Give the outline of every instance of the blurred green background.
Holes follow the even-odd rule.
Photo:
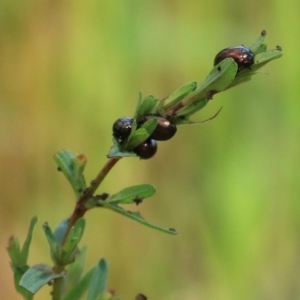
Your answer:
[[[270,50],[279,44],[283,48],[284,56],[266,66],[250,82],[216,95],[206,108],[193,117],[196,121],[211,117],[222,105],[224,110],[213,121],[197,126],[181,126],[172,141],[160,143],[157,155],[148,161],[131,158],[121,160],[108,176],[98,192],[114,193],[127,186],[142,183],[152,183],[158,188],[157,194],[137,208],[147,220],[168,227],[175,227],[179,233],[176,237],[157,232],[109,211],[94,210],[86,215],[87,227],[83,242],[89,249],[87,269],[103,256],[110,262],[109,287],[114,289],[127,300],[142,292],[152,299],[167,300],[300,299],[300,193],[299,170],[300,121],[299,22],[300,2],[296,0],[250,1],[200,1],[186,0],[118,1],[114,0],[84,1],[38,1],[0,0],[0,162],[1,166],[0,253],[0,299],[22,299],[14,290],[11,270],[5,248],[10,235],[15,234],[23,243],[31,216],[38,215],[39,221],[34,236],[29,263],[51,263],[46,240],[40,227],[46,220],[53,228],[72,211],[74,204],[73,194],[62,174],[58,173],[52,157],[59,149],[68,148],[75,153],[82,152],[88,157],[86,176],[90,181],[106,161],[106,155],[112,143],[111,126],[118,117],[133,115],[139,91],[162,98],[190,80],[202,81],[210,71],[215,54],[223,48],[241,44],[250,45],[265,28],[268,33],[266,40]],[[50,288],[46,287],[36,294],[36,299],[49,299]]]

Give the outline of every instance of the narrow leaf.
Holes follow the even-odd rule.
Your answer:
[[[139,106],[136,111],[134,118],[138,120],[141,116],[150,114],[153,109],[156,105],[159,100],[155,98],[154,97],[153,95],[149,95],[145,97],[139,105]]]
[[[172,228],[164,228],[151,223],[143,219],[140,215],[140,214],[129,211],[124,210],[123,208],[115,204],[107,203],[105,202],[107,201],[101,201],[102,206],[109,209],[121,214],[148,227],[161,231],[165,233],[172,234],[172,235],[177,234],[176,230]]]
[[[149,120],[144,123],[140,128],[144,128],[147,132],[149,136],[151,135],[156,128],[157,126],[157,119],[155,118],[153,118]]]
[[[129,141],[128,139],[127,150],[131,150],[133,149],[145,141],[149,138],[149,135],[146,129],[144,128],[140,128],[136,130],[132,137],[130,137]]]
[[[14,284],[16,289],[18,293],[22,295],[24,299],[29,300],[33,299],[33,297],[32,293],[25,289],[24,287],[20,286],[20,281],[22,277],[29,268],[29,266],[22,266],[24,267],[20,267],[16,268],[14,275]]]
[[[63,300],[78,300],[82,298],[82,297],[88,289],[89,286],[96,267],[94,267],[88,271],[80,280],[77,284],[73,286],[73,287],[63,298]]]
[[[178,117],[176,121],[175,120],[175,124],[182,124],[184,119],[181,118],[183,117],[187,119],[193,114],[205,107],[208,101],[210,101],[206,98],[201,99],[201,100],[194,102],[191,104],[178,111],[177,115]]]
[[[74,171],[75,175],[75,178],[79,185],[84,189],[86,188],[85,178],[84,178],[83,174],[87,161],[87,160],[84,154],[78,154],[75,158],[75,167]]]
[[[119,192],[111,196],[107,199],[104,201],[111,203],[119,204],[120,203],[124,204],[137,203],[137,201],[142,201],[142,199],[153,196],[156,192],[156,190],[154,186],[149,184],[140,184],[142,185],[138,185],[125,188]]]
[[[85,246],[78,251],[79,253],[76,257],[74,263],[70,264],[68,268],[66,283],[66,291],[69,291],[78,284],[83,273],[84,268],[87,256],[87,247]]]
[[[68,148],[57,153],[54,157],[54,159],[57,164],[59,169],[65,176],[69,182],[73,185],[74,178],[74,166],[73,162],[75,158],[71,151],[68,150]]]
[[[58,166],[58,168],[65,176],[71,185],[76,196],[76,199],[79,199],[86,187],[85,179],[82,173],[84,169],[86,162],[85,156],[82,154],[76,156],[76,158],[68,148],[57,153],[54,157],[54,159]]]
[[[255,42],[249,47],[249,48],[252,52],[256,54],[262,52],[266,51],[267,47],[264,43],[263,45],[266,35],[268,34],[264,31],[262,31],[262,32]]]
[[[52,232],[51,228],[49,227],[47,223],[46,223],[42,225],[47,239],[50,246],[50,250],[52,259],[54,263],[58,263],[60,260],[61,256],[60,245],[59,243]]]
[[[255,55],[255,59],[254,57],[255,62],[251,69],[254,71],[255,71],[263,66],[267,63],[275,59],[276,59],[280,58],[283,54],[281,49],[275,49]]]
[[[137,118],[139,114],[139,111],[143,100],[143,96],[141,91],[140,90],[138,97],[138,101],[137,106],[135,112],[134,119],[138,119]]]
[[[18,238],[17,238],[13,236],[10,238],[7,250],[12,262],[11,263],[11,264],[13,268],[19,266],[28,264],[27,263],[28,255],[31,242],[32,238],[33,229],[37,222],[37,217],[33,217],[31,220],[30,226],[27,235],[26,239],[22,247],[22,249],[20,249],[20,244]]]
[[[69,220],[69,218],[67,218],[60,222],[56,229],[55,229],[54,233],[53,233],[55,237],[59,244],[61,244],[63,240],[64,236],[68,226]]]
[[[163,103],[163,108],[166,110],[168,110],[179,102],[196,89],[197,85],[197,82],[193,81],[194,82],[189,82],[184,85],[174,92],[172,94],[162,101]]]
[[[62,250],[67,251],[69,246],[68,247],[68,242],[74,239],[75,238],[79,240],[81,240],[82,237],[84,232],[85,226],[85,219],[83,218],[79,218],[72,227],[66,239],[65,245],[64,243]]]
[[[76,222],[70,231],[63,246],[61,251],[60,264],[62,265],[66,265],[74,261],[75,259],[75,255],[77,251],[77,247],[83,235],[85,226],[85,219],[81,218],[76,221]]]
[[[186,106],[198,101],[204,98],[211,98],[211,95],[222,91],[226,89],[233,81],[236,76],[238,68],[237,64],[236,64],[232,58],[226,58],[221,62],[213,68],[213,69],[202,83],[198,85],[198,86],[195,90],[182,100],[182,106]]]
[[[11,260],[11,265],[12,269],[16,268],[18,265],[26,263],[26,261],[24,262],[22,258],[21,253],[20,244],[18,238],[14,236],[11,236],[7,247],[7,251]]]
[[[33,230],[38,220],[37,216],[36,216],[32,218],[28,232],[27,236],[22,248],[21,253],[22,261],[25,263],[27,263],[28,256],[29,254],[29,250],[32,238]]]
[[[19,284],[22,277],[29,268],[27,264],[28,255],[32,237],[33,229],[37,222],[37,217],[33,217],[31,221],[26,240],[25,241],[21,251],[19,241],[16,237],[11,237],[9,241],[9,246],[8,244],[7,250],[11,260],[11,267],[13,271],[14,275],[14,284],[17,291],[22,295],[24,299],[29,300],[33,299],[33,295],[21,286]]]
[[[255,51],[251,51],[255,54],[257,54],[262,53],[267,51],[267,45],[265,44],[261,44]]]
[[[108,266],[106,261],[104,259],[100,259],[100,260],[96,267],[90,282],[89,288],[88,289],[87,300],[96,300],[106,291],[107,287]]]
[[[137,129],[137,123],[136,119],[134,119],[132,124],[132,128],[131,129],[130,134],[127,139],[125,143],[123,144],[125,145],[121,145],[120,150],[123,151],[126,149],[127,151],[128,149],[128,144],[131,139],[135,133]]]

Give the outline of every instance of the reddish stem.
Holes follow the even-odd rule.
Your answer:
[[[62,242],[62,246],[65,242],[69,232],[78,219],[84,216],[84,215],[87,210],[85,207],[85,203],[93,196],[95,192],[106,176],[113,167],[122,157],[114,157],[109,159],[100,171],[94,180],[92,180],[90,186],[80,198],[77,202],[74,210],[68,222],[68,226],[63,238]]]

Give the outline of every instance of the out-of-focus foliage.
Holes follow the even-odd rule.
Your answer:
[[[178,236],[168,236],[152,230],[105,210],[94,210],[87,215],[86,231],[82,243],[89,247],[87,269],[104,256],[110,263],[108,285],[129,300],[140,291],[151,299],[213,299],[227,300],[238,299],[296,299],[300,297],[299,281],[300,245],[299,122],[300,100],[298,51],[300,46],[298,35],[300,4],[297,0],[264,2],[258,1],[114,1],[34,1],[0,0],[0,162],[1,172],[0,247],[1,251],[0,296],[4,299],[14,299],[18,296],[13,287],[13,278],[5,248],[10,235],[15,234],[24,242],[28,221],[36,214],[41,222],[35,231],[28,264],[51,263],[41,224],[46,220],[53,228],[70,214],[74,203],[73,194],[53,162],[52,156],[64,147],[87,156],[86,177],[91,180],[105,162],[112,140],[111,126],[118,117],[134,115],[139,90],[160,98],[167,96],[187,81],[202,81],[212,68],[214,55],[225,47],[241,44],[249,45],[264,28],[268,33],[266,42],[271,49],[280,43],[284,52],[283,58],[267,65],[255,78],[250,82],[217,95],[194,119],[207,119],[223,106],[222,112],[212,121],[201,125],[180,127],[172,141],[159,143],[156,156],[148,161],[125,157],[110,173],[99,192],[115,193],[126,186],[149,182],[156,186],[157,194],[138,208],[146,218],[162,225],[172,225],[179,231]],[[38,292],[36,299],[49,299],[49,287]]]

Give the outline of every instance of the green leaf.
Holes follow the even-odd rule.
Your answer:
[[[11,261],[11,266],[13,270],[21,264],[26,264],[27,262],[27,260],[24,262],[21,255],[20,244],[18,238],[11,236],[9,240],[9,245],[8,243],[7,251],[10,257]]]
[[[23,266],[21,267],[17,267],[14,273],[14,284],[16,289],[18,293],[22,295],[24,299],[29,300],[33,299],[33,295],[27,290],[24,287],[20,286],[20,281],[22,277],[26,272],[29,268],[29,266]]]
[[[161,231],[165,233],[172,234],[172,235],[177,234],[176,230],[172,228],[168,228],[168,229],[158,226],[147,221],[143,219],[139,213],[128,211],[125,210],[121,207],[115,204],[108,203],[105,201],[101,201],[101,206],[114,211],[142,224],[148,227]]]
[[[8,253],[12,261],[11,264],[13,268],[18,267],[21,265],[26,265],[29,253],[29,250],[32,238],[33,230],[36,224],[38,219],[37,217],[33,217],[31,220],[30,226],[27,235],[26,239],[24,242],[22,249],[20,249],[20,247],[19,240],[15,237],[11,237],[10,241],[9,239],[9,244],[7,248]]]
[[[181,102],[179,103],[168,112],[169,117],[175,124],[179,125],[184,124],[188,124],[190,120],[188,120],[191,115],[205,107],[209,100],[213,98],[213,95],[222,91],[228,88],[234,81],[237,74],[238,66],[232,58],[226,58],[213,68],[212,70],[206,78],[202,83],[198,85],[196,89],[183,98]]]
[[[107,285],[108,266],[106,261],[104,259],[100,259],[100,260],[96,267],[90,282],[90,284],[88,289],[87,300],[96,300],[106,291]]]
[[[85,274],[75,286],[69,291],[67,293],[63,298],[63,300],[80,300],[84,294],[88,289],[89,286],[96,267],[93,267]]]
[[[132,126],[129,137],[127,139],[125,145],[124,143],[124,148],[123,145],[119,148],[123,151],[128,148],[127,146],[128,142],[132,137],[135,133],[135,132],[137,129],[137,123],[135,119],[134,118],[132,125]]]
[[[83,175],[84,168],[86,164],[86,159],[84,155],[80,154],[75,157],[70,151],[66,149],[59,152],[53,157],[58,166],[58,168],[65,176],[71,185],[76,196],[76,199],[79,199],[86,188],[86,184],[85,179]]]
[[[177,124],[177,125],[185,123],[184,120],[188,120],[188,119],[191,115],[205,107],[209,100],[206,98],[201,99],[201,100],[194,102],[191,104],[185,107],[177,112],[177,117],[179,117],[175,120],[175,124]],[[188,123],[190,123],[189,120]],[[183,117],[185,118],[182,118]]]
[[[74,165],[75,169],[74,167],[75,179],[76,181],[81,190],[80,195],[86,188],[86,183],[85,178],[83,175],[84,170],[87,162],[87,160],[84,154],[78,154],[75,158]]]
[[[69,264],[75,260],[75,256],[77,252],[77,247],[83,235],[85,227],[85,219],[81,218],[76,221],[76,223],[72,227],[61,250],[60,265],[65,265]]]
[[[151,95],[148,95],[140,102],[135,113],[134,118],[134,119],[138,120],[141,116],[151,114],[152,111],[156,106],[159,101],[160,100],[153,97],[155,96]]]
[[[140,202],[145,198],[153,196],[156,192],[156,190],[154,186],[149,184],[142,184],[138,185],[125,188],[119,192],[111,196],[105,200],[106,202],[118,204],[128,204]]]
[[[81,239],[84,231],[85,225],[85,220],[82,218],[78,219],[70,231],[63,246],[61,248],[61,243],[52,232],[51,228],[50,228],[46,222],[43,226],[43,228],[46,236],[50,247],[51,256],[54,263],[59,266],[64,266],[73,262],[77,253],[77,246]]]
[[[82,236],[84,232],[85,226],[85,219],[83,218],[79,218],[72,227],[67,237],[62,249],[65,251],[68,251],[68,249],[73,248],[73,243],[72,241],[75,237],[75,239],[81,240]],[[71,245],[67,244],[71,241]]]
[[[203,101],[204,98],[211,99],[214,94],[222,91],[226,89],[233,81],[237,73],[238,67],[232,58],[226,58],[221,62],[213,68],[213,69],[206,78],[195,90],[182,100],[181,105],[185,107],[191,104],[199,101]],[[200,105],[199,110],[205,106]]]
[[[32,299],[32,294],[30,293],[25,289],[19,285],[19,283],[23,275],[29,268],[28,264],[27,266],[27,261],[24,262],[22,257],[21,254],[19,242],[17,238],[12,236],[9,241],[9,246],[8,244],[7,250],[11,260],[10,264],[13,272],[14,278],[14,284],[16,289],[24,298],[25,299]]]
[[[149,120],[142,124],[143,125],[139,128],[142,128],[146,130],[149,136],[151,135],[156,128],[157,126],[157,119],[155,118],[153,118]]]
[[[262,53],[267,51],[267,45],[265,44],[261,44],[255,51],[251,51],[256,54]]]
[[[54,232],[54,236],[55,238],[58,242],[60,244],[62,243],[65,233],[68,227],[69,219],[69,218],[62,220],[61,222],[57,227]]]
[[[132,133],[128,139],[126,146],[126,150],[131,150],[133,149],[148,139],[149,137],[155,129],[157,125],[157,121],[154,117],[153,119],[146,121],[139,129],[135,130],[133,134]]]
[[[137,118],[139,115],[139,111],[143,101],[143,96],[141,91],[140,90],[138,97],[138,101],[137,106],[135,112],[134,119],[138,119]]]
[[[11,260],[11,267],[13,271],[14,275],[14,282],[16,290],[26,299],[29,300],[33,299],[32,294],[25,289],[19,285],[21,279],[24,274],[29,268],[27,264],[30,246],[32,238],[33,230],[37,222],[37,217],[32,217],[31,221],[27,236],[22,248],[20,248],[19,240],[15,237],[11,237],[9,241],[9,246],[8,244],[7,250]]]
[[[87,256],[87,247],[85,246],[78,251],[79,253],[76,257],[74,263],[70,264],[68,268],[67,276],[66,281],[66,291],[69,291],[78,284],[83,273],[84,268]]]
[[[26,263],[28,259],[29,251],[32,238],[33,230],[38,220],[37,216],[36,216],[32,218],[28,232],[27,236],[22,248],[21,253],[22,261]]]
[[[178,103],[188,95],[195,90],[197,86],[197,82],[193,81],[194,82],[189,82],[184,85],[174,92],[168,97],[166,99],[162,100],[163,104],[163,106],[162,104],[164,110],[168,110],[169,109]]]
[[[56,274],[52,269],[52,268],[44,264],[37,264],[39,265],[35,265],[28,269],[22,277],[20,283],[20,285],[30,292],[30,293],[35,294],[42,286],[46,284],[53,279],[62,277],[65,275],[63,274]]]
[[[249,48],[254,54],[255,54],[259,53],[264,52],[268,49],[267,48],[266,44],[264,44],[264,41],[267,34],[265,31],[262,31],[262,32],[258,38]]]
[[[255,63],[254,64],[251,68],[252,71],[256,71],[257,70],[272,60],[280,58],[283,54],[281,48],[277,48],[279,49],[275,49],[261,53],[255,55],[254,59]]]
[[[136,130],[133,135],[128,141],[127,148],[127,150],[131,150],[133,149],[145,141],[149,138],[149,135],[146,129],[144,128],[140,128]]]
[[[137,157],[137,156],[134,152],[130,151],[122,151],[120,148],[120,147],[119,143],[115,141],[113,146],[111,148],[107,156],[108,158],[117,157]]]
[[[50,250],[52,261],[56,264],[60,265],[61,257],[61,251],[60,244],[52,232],[51,228],[49,227],[48,223],[44,223],[43,226],[44,231],[50,247]]]

